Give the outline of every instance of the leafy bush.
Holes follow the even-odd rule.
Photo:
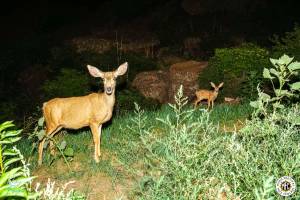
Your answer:
[[[271,39],[274,44],[273,49],[273,57],[278,57],[285,53],[289,55],[290,55],[294,56],[296,60],[300,60],[300,27],[297,25],[295,25],[294,30],[290,32],[286,32],[284,36],[280,38],[278,35],[276,35]]]
[[[211,81],[216,83],[220,82],[224,82],[224,88],[222,93],[220,96],[224,95],[229,96],[244,96],[252,98],[254,97],[254,93],[256,92],[255,87],[262,77],[261,74],[263,67],[268,64],[268,51],[256,45],[250,43],[246,43],[239,47],[216,49],[215,54],[209,61],[209,66],[200,74],[199,78],[199,82],[200,88],[204,88]]]
[[[87,74],[88,73],[84,74],[74,69],[62,68],[60,72],[56,78],[52,80],[48,80],[43,84],[42,89],[46,98],[60,97],[81,96],[88,93],[89,89],[90,89],[89,82],[89,78]]]
[[[197,114],[195,110],[185,108],[186,102],[181,89],[176,96],[176,104],[171,106],[174,112],[164,118],[155,118],[162,125],[156,126],[147,126],[143,113],[138,107],[133,125],[130,129],[132,134],[139,135],[140,140],[135,140],[127,143],[130,150],[136,152],[136,156],[143,158],[143,166],[139,174],[144,174],[134,194],[140,199],[221,199],[225,197],[229,199],[281,199],[280,195],[276,194],[274,180],[286,175],[292,176],[298,184],[300,180],[300,168],[299,129],[293,121],[283,124],[269,117],[263,119],[255,118],[246,122],[245,126],[238,132],[228,133],[222,133],[218,127],[213,124],[210,119],[210,113],[204,110]],[[300,111],[299,105],[279,111],[278,115],[285,119],[291,119],[299,115]],[[292,199],[298,199],[300,194],[297,190]]]
[[[273,106],[271,109],[275,115],[277,109],[285,109],[284,102],[288,101],[292,98],[299,98],[300,86],[300,81],[296,82],[291,82],[293,76],[299,75],[300,69],[300,62],[292,62],[294,59],[286,55],[282,55],[279,59],[270,59],[273,66],[272,68],[264,68],[263,77],[270,80],[272,84],[274,94],[273,98],[272,96],[263,92],[257,86],[258,92],[258,99],[255,101],[253,101],[249,104],[256,109],[255,114],[262,114],[266,116],[270,110],[269,106]],[[299,123],[300,125],[300,118]]]
[[[23,156],[20,152],[16,147],[12,145],[21,139],[20,134],[22,130],[12,130],[8,128],[15,127],[11,121],[7,121],[0,125],[0,171],[1,175],[0,180],[0,199],[14,199],[18,198],[31,199],[35,199],[38,195],[38,193],[32,192],[30,187],[32,179],[36,178],[31,176],[30,175],[30,171],[28,165],[25,161]],[[20,168],[18,166],[21,164]]]

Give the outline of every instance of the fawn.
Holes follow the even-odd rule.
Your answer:
[[[38,164],[41,166],[42,162],[44,143],[46,138],[53,137],[61,128],[78,129],[86,126],[90,127],[93,136],[94,146],[94,159],[97,163],[101,154],[100,149],[101,129],[103,124],[111,119],[115,101],[115,96],[116,78],[126,73],[129,64],[126,62],[119,66],[117,70],[110,72],[101,72],[98,68],[88,65],[86,65],[91,76],[103,78],[104,88],[104,93],[93,93],[85,96],[64,98],[55,98],[43,104],[43,113],[46,125],[46,135],[39,145],[39,151]],[[53,149],[53,144],[50,139],[50,150]]]
[[[213,91],[209,90],[199,90],[195,92],[196,98],[197,98],[194,104],[194,107],[196,107],[198,103],[202,101],[203,100],[207,100],[208,102],[208,110],[211,104],[212,108],[213,108],[214,104],[214,100],[217,98],[219,89],[223,86],[224,83],[223,82],[221,83],[217,86],[212,82],[210,82],[211,86],[215,89]]]

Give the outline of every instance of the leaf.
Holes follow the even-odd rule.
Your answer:
[[[1,133],[4,129],[15,126],[12,122],[14,121],[7,121],[3,123],[0,125],[0,131]]]
[[[270,73],[274,74],[275,76],[279,77],[279,72],[273,68],[271,68],[270,71]]]
[[[293,96],[293,93],[292,93],[287,90],[283,90],[275,89],[275,92],[276,96]]]
[[[251,101],[250,103],[250,107],[251,106],[255,108],[259,108],[259,102],[257,101]]]
[[[20,160],[22,159],[18,157],[14,157],[14,158],[7,159],[4,163],[4,168],[6,168],[11,164]]]
[[[274,108],[278,108],[283,109],[284,107],[285,106],[279,103],[280,102],[275,102],[273,105]]]
[[[42,141],[40,140],[44,139],[45,135],[45,130],[41,130],[36,134],[37,136],[39,141]]]
[[[30,182],[35,178],[37,177],[33,176],[31,177],[24,177],[16,179],[10,182],[9,185],[15,187],[19,187],[29,182]]]
[[[9,179],[21,169],[21,167],[17,167],[19,168],[15,168],[9,171],[2,174],[0,178],[0,187],[2,187],[7,181]]]
[[[275,78],[271,76],[270,71],[266,68],[264,68],[263,73],[263,77],[266,78],[270,79]]]
[[[270,61],[273,65],[274,66],[277,68],[278,67],[277,64],[278,64],[278,60],[276,59],[270,58]]]
[[[269,101],[271,97],[269,97],[271,96],[263,92],[259,92],[261,93],[259,94],[264,102],[268,101],[268,99]]]
[[[295,82],[297,83],[290,84],[290,88],[293,90],[300,90],[300,82]]]
[[[14,156],[19,154],[14,150],[12,149],[6,149],[8,150],[4,150],[3,153],[4,156]]]
[[[67,149],[64,151],[65,156],[72,157],[74,156],[74,152],[73,148],[67,147],[69,148],[65,148]]]
[[[40,117],[42,118],[39,118],[38,122],[38,126],[43,127],[44,121],[44,117]]]
[[[64,150],[65,149],[67,144],[65,140],[63,140],[60,144],[59,148],[62,150]]]
[[[22,130],[10,130],[12,131],[7,131],[3,132],[1,136],[3,136],[0,138],[4,139],[4,138],[16,136],[20,134]]]
[[[0,188],[0,199],[3,199],[7,197],[22,197],[26,199],[27,199],[28,195],[28,191],[27,193],[26,189],[22,188],[8,187],[4,187],[6,188]]]
[[[290,57],[285,54],[279,58],[278,62],[279,64],[283,64],[287,65],[291,63],[294,58],[295,57]]]
[[[15,137],[13,138],[7,138],[4,140],[0,141],[0,144],[10,144],[18,141],[22,138],[20,137]]]
[[[290,71],[299,70],[300,68],[300,62],[296,62],[298,61],[291,63],[288,67],[288,68]]]

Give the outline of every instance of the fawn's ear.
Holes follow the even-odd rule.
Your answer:
[[[124,75],[126,72],[128,67],[128,63],[126,62],[122,64],[118,67],[118,68],[114,73],[114,74],[116,77],[119,76]]]
[[[88,70],[91,76],[96,77],[98,77],[103,78],[104,77],[104,73],[102,71],[95,67],[90,65],[87,65]]]
[[[214,88],[216,88],[215,84],[212,82],[210,82],[211,86]]]
[[[221,88],[223,86],[224,82],[223,82],[219,84],[218,88]]]

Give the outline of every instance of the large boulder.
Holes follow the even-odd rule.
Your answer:
[[[169,82],[167,72],[163,71],[150,71],[146,72],[142,72],[136,75],[136,76],[132,83],[132,87],[136,88],[141,94],[148,98],[151,98],[157,100],[161,103],[164,103],[168,101],[168,88]]]
[[[132,83],[132,87],[136,88],[138,91],[146,97],[155,99],[162,103],[170,102],[173,103],[174,101],[174,97],[178,90],[181,84],[183,85],[184,95],[191,99],[198,88],[198,77],[201,72],[208,64],[208,62],[186,61],[171,65],[168,71],[154,71],[142,72],[136,75],[136,76]]]
[[[183,86],[184,95],[190,98],[188,99],[191,99],[194,95],[195,92],[198,88],[198,78],[199,74],[203,69],[207,67],[208,63],[209,62],[203,61],[205,62],[191,61],[187,61],[185,62],[177,63],[172,65],[169,69],[169,72],[170,84],[168,92],[169,102],[174,102],[174,96],[177,92],[180,85],[184,85]]]

